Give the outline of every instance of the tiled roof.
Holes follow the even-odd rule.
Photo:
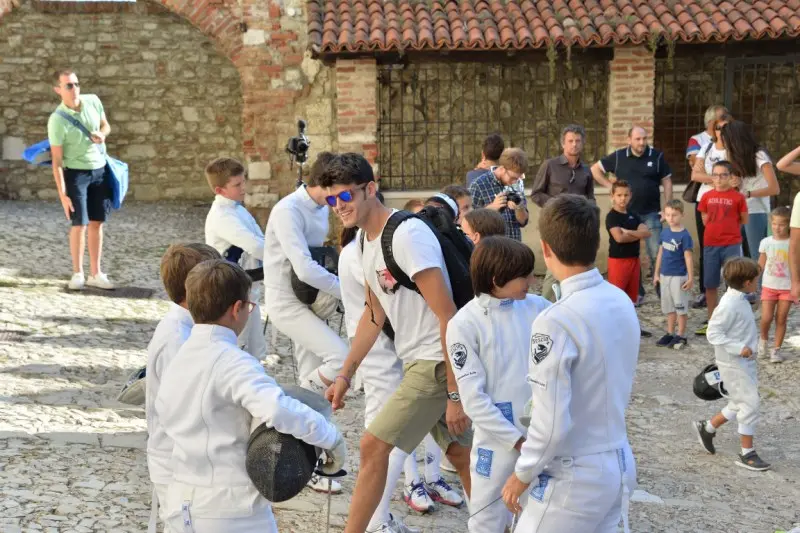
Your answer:
[[[324,54],[371,51],[422,50],[500,50],[542,48],[551,44],[583,47],[646,43],[649,39],[661,37],[679,42],[717,42],[748,39],[771,39],[800,36],[800,0],[454,0],[308,0],[308,29],[312,50]]]

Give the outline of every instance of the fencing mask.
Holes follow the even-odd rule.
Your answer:
[[[132,405],[140,406],[145,404],[146,384],[146,366],[134,371],[128,378],[124,386],[117,397],[117,401],[127,404]]]
[[[255,421],[248,444],[246,460],[246,469],[249,477],[261,495],[270,502],[277,503],[291,499],[303,489],[311,478],[320,455],[321,450],[290,435],[280,433],[273,428],[269,428],[263,423],[257,424]],[[331,405],[318,394],[296,386],[284,386],[284,393],[323,415],[328,420],[331,415]]]
[[[712,401],[720,399],[727,396],[728,394],[724,387],[718,368],[716,364],[711,364],[707,366],[695,377],[693,385],[693,392],[699,398],[708,401]]]

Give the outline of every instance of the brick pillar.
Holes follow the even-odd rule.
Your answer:
[[[607,146],[608,152],[627,146],[627,130],[634,125],[645,127],[651,140],[653,135],[655,80],[655,60],[652,53],[645,47],[614,47],[614,59],[611,61],[609,82]]]
[[[338,140],[338,151],[343,152],[349,151],[362,153],[374,166],[377,158],[377,73],[376,60],[370,59],[336,60],[336,120]]]

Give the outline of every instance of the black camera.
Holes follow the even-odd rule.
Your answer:
[[[522,201],[522,197],[517,191],[513,189],[506,190],[506,196],[507,200],[521,206]]]
[[[308,161],[308,152],[310,145],[310,141],[305,133],[307,125],[305,120],[300,119],[298,122],[298,135],[290,138],[285,149],[290,154],[292,165],[295,161],[301,165]]]

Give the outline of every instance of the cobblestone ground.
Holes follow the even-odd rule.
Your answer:
[[[0,202],[0,532],[132,532],[145,530],[149,513],[150,491],[143,448],[146,436],[143,411],[115,402],[116,394],[130,372],[144,363],[146,343],[167,306],[158,282],[158,260],[169,243],[201,239],[205,208],[185,205],[129,205],[110,221],[106,235],[105,269],[119,285],[156,289],[153,299],[129,299],[64,292],[70,268],[65,235],[68,229],[57,204]],[[690,428],[691,421],[707,416],[722,405],[701,402],[691,394],[691,379],[713,356],[704,339],[694,337],[686,351],[657,350],[650,342],[642,349],[633,400],[628,415],[631,442],[638,461],[639,485],[630,513],[634,532],[675,531],[771,532],[799,521],[800,402],[798,398],[800,335],[797,312],[792,315],[787,342],[793,346],[790,360],[782,365],[761,364],[762,418],[756,443],[762,456],[775,464],[772,472],[754,473],[733,466],[737,444],[734,427],[721,430],[716,457],[702,453]],[[326,497],[307,491],[276,510],[281,531],[316,532],[325,531]],[[405,521],[430,533],[466,532],[467,510],[446,508],[424,517],[412,513]],[[335,420],[345,431],[354,455],[363,423],[363,401],[358,397]],[[344,479],[345,494],[332,497],[331,531],[342,530],[355,475]],[[654,296],[649,296],[640,313],[643,326],[657,333],[662,323]],[[282,383],[292,382],[291,365],[287,357],[269,371]],[[409,515],[398,491],[392,510],[399,515]],[[272,351],[288,355],[289,344],[280,336]],[[690,318],[692,328],[700,324],[701,312],[697,311]]]

